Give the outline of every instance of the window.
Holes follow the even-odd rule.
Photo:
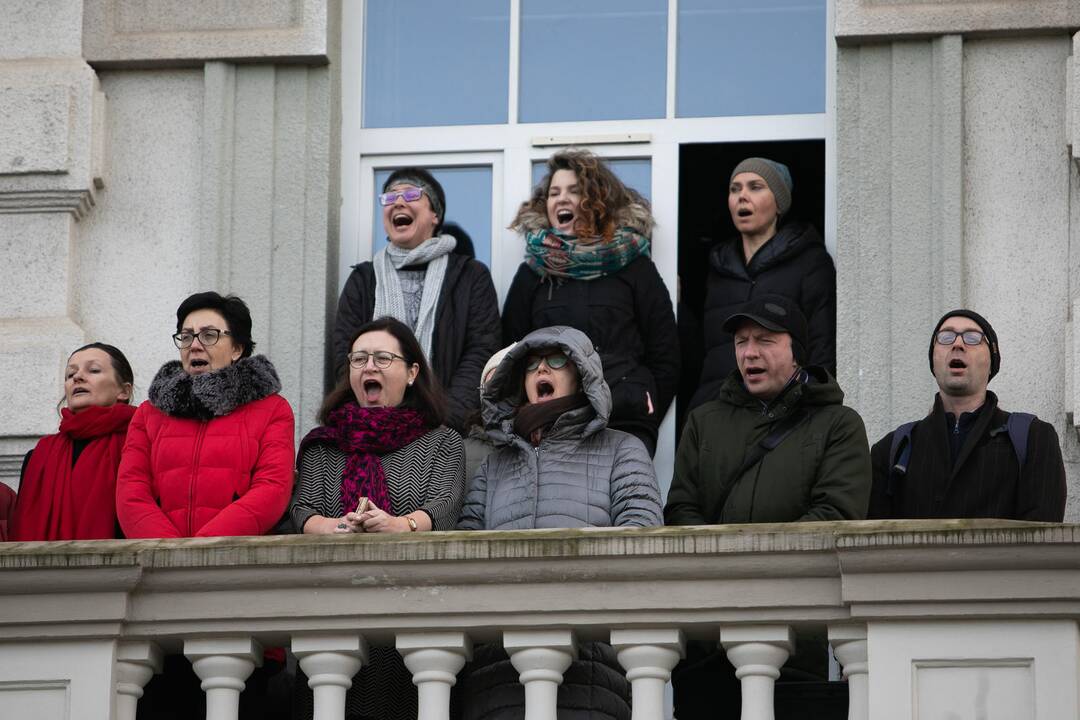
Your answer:
[[[533,122],[659,118],[665,115],[665,90],[667,47],[667,0],[658,0],[522,0],[519,121]]]
[[[371,128],[501,123],[507,122],[509,57],[509,3],[505,0],[456,0],[452,2],[368,2],[365,27],[363,74],[364,85],[363,126]]]

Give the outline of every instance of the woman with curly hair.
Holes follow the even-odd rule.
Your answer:
[[[602,361],[604,377],[611,390],[613,406],[608,427],[638,436],[652,455],[655,451],[658,429],[676,391],[679,372],[679,341],[669,292],[650,257],[651,234],[654,222],[647,200],[623,184],[600,158],[585,150],[568,150],[556,153],[547,161],[547,174],[519,210],[510,227],[525,236],[526,256],[512,283],[502,315],[504,345],[519,340],[537,328],[560,325],[575,327],[592,339]]]

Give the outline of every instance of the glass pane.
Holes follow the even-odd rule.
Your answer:
[[[677,116],[689,117],[822,113],[825,107],[826,19],[826,0],[679,0],[678,14]]]
[[[490,166],[427,168],[442,186],[446,196],[446,222],[455,222],[463,228],[472,240],[476,258],[489,267],[491,259],[492,187],[492,170]],[[373,254],[387,245],[387,240],[382,220],[382,209],[376,197],[374,203],[372,234],[373,242]],[[376,171],[375,176],[376,196],[380,194],[383,184],[393,171],[389,169]]]
[[[634,189],[651,202],[651,162],[647,159],[612,159],[606,161],[608,165],[624,184]],[[532,184],[534,188],[543,178],[546,171],[546,161],[534,161],[532,168]]]
[[[522,0],[519,114],[521,122],[662,118],[665,114],[667,21],[667,0]]]
[[[398,0],[367,3],[364,44],[363,127],[396,127],[506,123],[508,118],[509,52],[509,0],[456,0],[450,3],[439,0]]]

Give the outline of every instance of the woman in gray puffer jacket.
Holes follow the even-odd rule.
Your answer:
[[[587,335],[571,327],[546,327],[530,333],[508,352],[487,384],[481,400],[484,425],[495,446],[470,481],[458,525],[459,529],[490,530],[662,525],[662,512],[659,491],[652,462],[642,442],[632,435],[605,427],[611,408],[611,396],[599,357]],[[566,672],[558,696],[559,720],[629,720],[629,685],[610,645],[593,642],[580,645],[578,658]],[[524,689],[504,650],[496,645],[477,648],[462,689],[465,720],[524,717]]]

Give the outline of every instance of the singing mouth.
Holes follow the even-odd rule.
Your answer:
[[[550,381],[541,379],[536,384],[536,391],[538,402],[545,400],[553,396],[555,392],[555,389],[553,385]]]

